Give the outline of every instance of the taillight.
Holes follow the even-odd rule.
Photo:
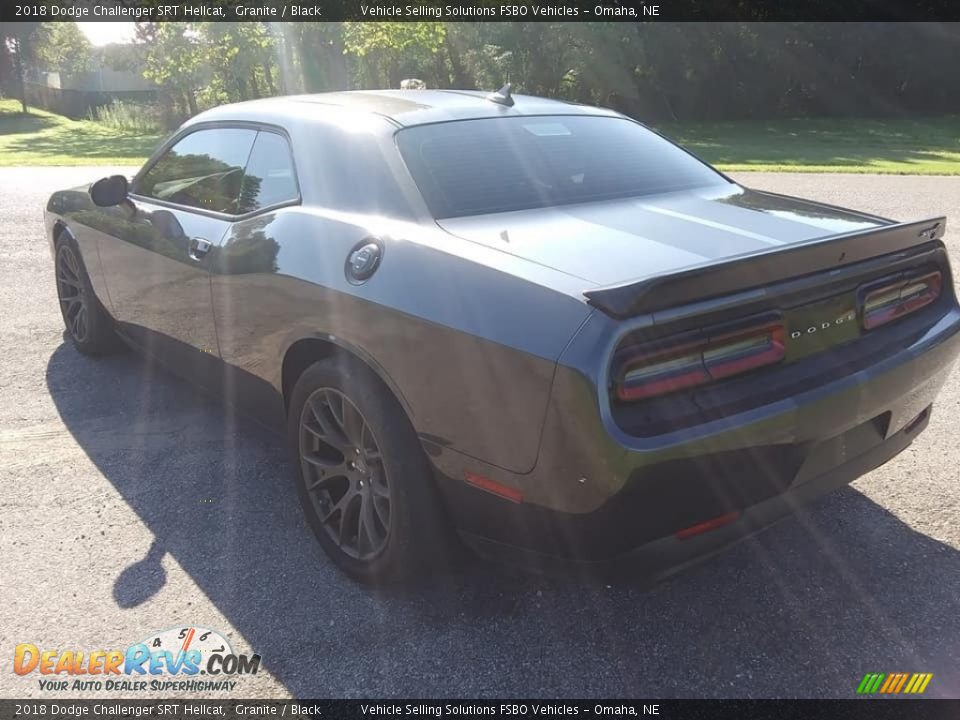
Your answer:
[[[942,288],[942,274],[937,271],[922,276],[904,279],[880,287],[866,288],[862,296],[861,306],[863,327],[868,330],[886,324],[931,304],[940,296]]]
[[[710,339],[708,346],[703,353],[704,363],[712,379],[720,379],[779,362],[785,355],[785,329],[782,323],[773,323]]]
[[[783,322],[768,322],[688,342],[682,342],[674,346],[652,352],[631,351],[621,360],[615,394],[620,400],[629,401],[652,397],[700,385],[777,363],[783,359],[785,332]]]

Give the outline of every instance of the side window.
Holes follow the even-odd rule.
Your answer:
[[[181,139],[162,156],[138,182],[135,190],[137,194],[199,209],[234,214],[243,211],[238,211],[245,166],[257,134],[257,130],[238,128],[215,128],[193,132]]]
[[[237,213],[245,213],[291,200],[298,198],[298,188],[289,146],[286,138],[276,132],[260,131],[256,138],[246,166],[239,197]]]

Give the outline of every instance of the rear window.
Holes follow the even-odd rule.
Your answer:
[[[546,207],[662,193],[728,182],[721,175],[648,129],[624,118],[560,116],[529,116],[458,121],[417,126],[401,130],[397,136],[398,147],[432,214],[436,219]]]

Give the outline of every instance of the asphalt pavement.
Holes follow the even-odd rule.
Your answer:
[[[897,459],[768,531],[651,590],[634,585],[524,575],[475,561],[454,574],[403,589],[375,591],[359,587],[337,572],[316,548],[300,515],[283,442],[130,353],[94,361],[80,355],[64,340],[41,211],[49,192],[108,174],[105,168],[2,168],[0,183],[0,697],[144,696],[113,692],[52,694],[39,688],[37,673],[21,678],[10,671],[15,644],[84,651],[124,647],[162,629],[193,624],[222,631],[237,651],[262,655],[261,672],[240,679],[237,690],[212,697],[851,697],[866,672],[931,672],[927,696],[960,697],[960,377],[955,370],[937,404],[928,430]],[[960,269],[960,178],[745,173],[743,183],[906,220],[946,213],[956,224],[946,237]]]

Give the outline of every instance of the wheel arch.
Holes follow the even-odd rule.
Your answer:
[[[288,411],[290,396],[298,378],[313,363],[330,358],[338,357],[348,362],[353,361],[359,362],[373,372],[383,383],[398,402],[412,424],[414,417],[411,407],[400,389],[390,377],[388,373],[367,351],[339,337],[319,332],[312,335],[300,338],[290,344],[284,353],[281,365],[281,388],[284,410]]]
[[[57,217],[50,227],[49,244],[52,256],[56,258],[56,246],[60,239],[65,236],[71,241],[77,253],[78,259],[89,275],[94,295],[103,309],[110,315],[113,307],[108,288],[103,274],[98,247],[95,240],[89,238],[82,244],[78,236],[69,226],[63,217]]]
[[[67,235],[76,242],[76,237],[62,218],[60,218],[53,223],[51,233],[51,240],[54,245],[63,233]]]

